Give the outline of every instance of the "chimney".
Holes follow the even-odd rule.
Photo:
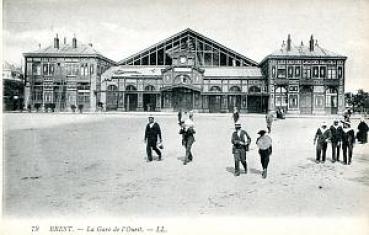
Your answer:
[[[310,40],[309,49],[310,51],[314,51],[314,41],[313,36],[312,34]]]
[[[41,49],[41,43],[38,44],[39,49]]]
[[[287,51],[290,51],[291,49],[291,39],[290,34],[288,34],[287,45]]]
[[[73,48],[77,48],[77,40],[75,36],[75,33],[74,36],[72,40],[72,46]]]
[[[66,43],[66,37],[64,37],[64,46]]]
[[[315,40],[315,46],[318,46],[318,40]]]
[[[58,34],[56,34],[56,37],[54,39],[54,48],[60,49],[59,48],[59,41]]]
[[[93,45],[92,43],[91,43],[88,44],[92,49]]]
[[[303,41],[301,41],[301,47],[304,46]]]
[[[283,40],[281,47],[284,48],[285,46],[285,41]]]

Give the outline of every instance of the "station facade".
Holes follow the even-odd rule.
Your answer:
[[[186,29],[158,43],[116,63],[93,50],[92,55],[74,55],[77,71],[74,77],[63,73],[58,77],[63,77],[71,84],[66,87],[69,92],[65,99],[66,106],[80,102],[78,85],[87,79],[79,76],[85,69],[81,65],[88,64],[100,72],[93,73],[90,66],[88,81],[89,89],[84,89],[89,96],[88,105],[90,111],[95,111],[100,105],[102,110],[109,111],[166,111],[193,110],[199,112],[232,112],[235,106],[242,112],[264,113],[270,110],[281,108],[288,112],[299,113],[337,113],[343,109],[344,84],[345,73],[344,68],[346,57],[338,55],[322,48],[311,38],[308,48],[302,45],[297,47],[293,45],[289,36],[287,43],[282,43],[282,48],[264,58],[262,62],[258,63],[190,29]],[[34,92],[36,84],[45,88],[45,83],[50,77],[45,76],[41,73],[36,76],[32,72],[27,81]],[[36,54],[42,67],[44,59],[42,51],[35,53],[25,53],[27,64],[32,67]],[[42,95],[29,97],[32,102],[36,101],[45,103],[45,93]],[[100,65],[104,65],[104,70],[96,69]],[[64,60],[68,58],[65,54],[60,56]],[[87,58],[92,61],[86,63]],[[78,98],[66,98],[73,96]],[[53,82],[58,79],[53,78]]]

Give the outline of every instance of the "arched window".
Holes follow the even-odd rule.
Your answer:
[[[137,88],[136,87],[132,85],[128,85],[126,88],[126,91],[137,91]]]
[[[145,87],[145,91],[155,91],[155,87],[151,85],[149,85]]]
[[[251,93],[256,92],[261,92],[261,89],[259,87],[255,86],[251,86],[249,89],[250,94]]]
[[[113,85],[109,85],[107,90],[110,91],[116,91],[117,90],[117,86]]]
[[[241,90],[239,86],[233,86],[229,89],[230,91],[231,92],[241,92]]]
[[[288,98],[287,94],[287,90],[286,87],[280,86],[278,86],[275,90],[275,94],[276,106],[278,107],[283,106],[287,106]]]
[[[326,92],[326,107],[331,107],[336,108],[337,106],[338,97],[338,93],[337,89],[333,87],[328,87],[330,88],[327,88],[325,92]]]
[[[218,86],[212,86],[210,89],[210,91],[215,92],[221,92],[221,88]]]

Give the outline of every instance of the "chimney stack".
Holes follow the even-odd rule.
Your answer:
[[[58,34],[56,34],[56,37],[54,39],[54,48],[59,49],[59,41]]]
[[[41,43],[38,44],[39,49],[41,49]]]
[[[72,46],[73,48],[77,48],[77,40],[75,36],[75,33],[74,36],[72,40]]]
[[[66,44],[66,37],[64,37],[64,44]]]
[[[303,41],[301,41],[301,47],[304,46]]]
[[[88,44],[92,49],[93,45],[92,43],[91,43]]]
[[[310,51],[314,51],[314,42],[313,35],[311,35],[309,49]]]
[[[290,51],[291,49],[291,39],[290,34],[288,34],[287,45],[287,51]]]

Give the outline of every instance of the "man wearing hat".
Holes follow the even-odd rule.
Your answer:
[[[241,129],[241,123],[237,122],[235,124],[235,130],[232,135],[231,142],[233,145],[232,149],[232,153],[234,157],[235,165],[235,176],[239,176],[240,174],[240,168],[239,163],[240,161],[243,166],[247,175],[246,151],[248,149],[248,145],[252,142],[250,137],[246,131]]]
[[[349,164],[350,165],[352,160],[353,148],[353,146],[355,142],[355,135],[354,131],[351,127],[351,125],[350,123],[346,121],[342,121],[343,125],[342,141],[343,159],[345,165]]]
[[[340,124],[339,126],[339,122],[337,118],[335,121],[334,119],[333,125],[331,125],[330,129],[332,136],[331,140],[332,154],[332,162],[340,161],[340,151],[342,140],[342,128]]]
[[[189,112],[189,114],[185,121],[182,121],[181,124],[181,128],[179,134],[183,135],[182,136],[182,145],[185,147],[186,151],[185,158],[183,164],[185,165],[193,160],[193,156],[191,151],[193,143],[195,142],[194,134],[196,133],[194,126],[193,119],[193,113],[191,112]]]
[[[259,151],[258,151],[261,158],[261,162],[263,170],[262,175],[263,179],[267,177],[267,169],[269,161],[269,158],[272,152],[272,140],[270,136],[266,134],[266,132],[265,130],[261,130],[257,133],[260,135],[257,139],[256,143],[259,149]]]
[[[149,122],[146,126],[144,139],[146,143],[147,161],[151,161],[153,160],[152,155],[152,149],[157,153],[159,162],[161,159],[161,153],[159,149],[157,147],[158,140],[159,138],[159,143],[162,143],[161,129],[158,123],[154,122],[154,117],[152,116],[148,116]]]
[[[314,139],[314,146],[316,143],[316,162],[319,163],[321,162],[324,163],[326,159],[326,155],[327,143],[331,140],[332,136],[331,132],[329,128],[327,128],[327,124],[326,122],[322,122],[321,127],[317,129]]]

